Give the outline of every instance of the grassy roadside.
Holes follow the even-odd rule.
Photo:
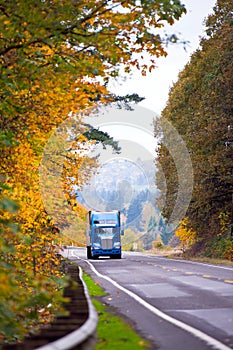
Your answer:
[[[138,335],[126,321],[118,316],[116,316],[112,310],[99,299],[106,295],[102,288],[91,279],[90,276],[84,273],[83,278],[87,286],[94,305],[98,313],[98,317],[99,319],[97,327],[97,333],[98,341],[96,345],[95,350],[133,350],[151,349],[149,343]]]
[[[231,266],[233,265],[233,261],[222,259],[216,258],[200,257],[202,256],[191,257],[188,255],[184,255],[186,254],[179,256],[181,255],[170,254],[172,255],[167,255],[166,257],[171,259],[182,260],[198,262],[214,264],[219,265]]]
[[[182,260],[198,262],[210,263],[220,265],[228,265],[232,266],[233,265],[233,261],[231,260],[224,259],[220,258],[214,258],[208,257],[201,255],[192,256],[186,252],[180,252],[182,251],[176,252],[178,251],[174,249],[163,248],[159,249],[154,249],[144,253],[153,255],[157,256],[161,256],[165,257],[169,259]]]

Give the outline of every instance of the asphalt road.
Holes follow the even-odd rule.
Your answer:
[[[65,251],[66,256],[80,265],[105,289],[108,294],[105,298],[106,303],[117,308],[118,312],[129,319],[137,332],[144,336],[152,345],[152,349],[171,350],[200,350],[213,349],[226,350],[233,349],[233,266],[224,266],[168,259],[163,257],[148,255],[137,253],[124,252],[122,260],[117,260],[106,258],[95,260],[86,260],[86,251],[82,248],[71,248]]]

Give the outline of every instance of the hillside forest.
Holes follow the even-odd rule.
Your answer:
[[[189,152],[192,164],[193,178],[193,184],[192,195],[188,209],[176,233],[183,243],[184,248],[188,248],[191,255],[201,254],[211,257],[218,257],[233,260],[233,131],[233,20],[232,13],[233,9],[231,0],[218,0],[212,14],[208,17],[205,23],[206,27],[206,36],[200,40],[200,48],[193,53],[189,62],[180,73],[177,81],[170,90],[167,104],[159,123],[155,124],[155,136],[160,135],[160,146],[158,152],[157,165],[159,169],[157,176],[157,185],[161,194],[161,198],[166,204],[163,208],[162,214],[164,218],[169,219],[177,199],[177,193],[179,185],[179,177],[169,144],[169,133],[161,136],[161,126],[164,120],[169,121],[182,137]],[[179,152],[179,143],[174,142],[173,147]],[[187,164],[182,164],[184,172]]]

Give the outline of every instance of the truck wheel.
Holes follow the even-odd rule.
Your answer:
[[[91,259],[92,257],[91,251],[91,247],[89,245],[87,248],[87,259]]]

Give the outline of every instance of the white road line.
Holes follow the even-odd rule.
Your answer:
[[[172,324],[188,332],[194,336],[205,342],[209,345],[215,349],[220,350],[232,350],[229,347],[217,340],[199,330],[180,321],[166,314],[150,304],[137,295],[132,292],[119,284],[113,280],[109,277],[98,272],[94,266],[88,260],[80,258],[75,254],[71,254],[81,260],[85,261],[89,265],[91,269],[97,276],[106,280],[119,289],[130,296],[136,301],[146,308],[159,317]]]

